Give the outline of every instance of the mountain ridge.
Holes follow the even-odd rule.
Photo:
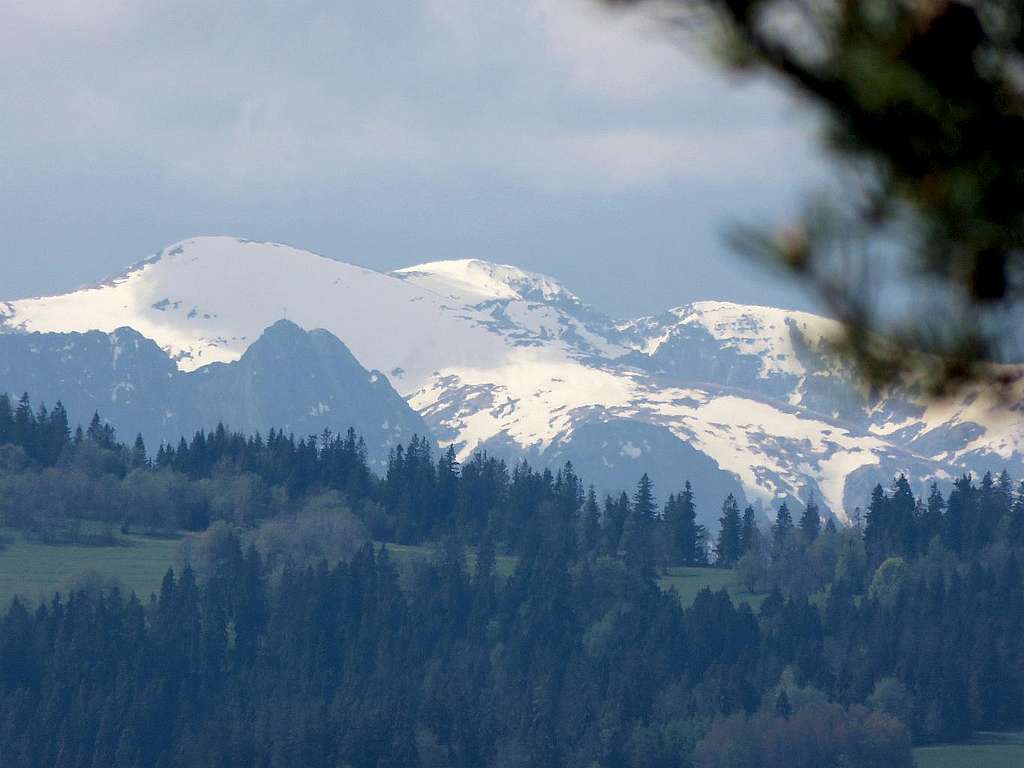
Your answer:
[[[128,438],[141,432],[155,450],[157,441],[176,444],[178,439],[220,423],[235,431],[254,433],[276,428],[303,438],[329,428],[338,434],[353,426],[365,440],[371,466],[384,468],[390,449],[418,434],[429,437],[429,428],[390,385],[383,373],[365,370],[342,342],[324,330],[306,331],[283,319],[264,331],[236,362],[212,364],[192,371],[181,371],[158,345],[127,326],[111,332],[0,334],[0,390],[16,396],[27,391],[39,405],[62,401],[74,421],[85,424],[96,411]]]
[[[322,327],[344,342],[361,365],[382,371],[440,441],[456,445],[461,459],[478,449],[545,462],[573,459],[582,473],[623,487],[648,468],[667,494],[694,472],[717,471],[715,487],[765,505],[786,497],[799,504],[814,492],[839,519],[847,519],[873,483],[905,470],[917,479],[947,481],[963,469],[1022,464],[1021,414],[975,400],[937,406],[908,391],[873,401],[848,364],[829,352],[827,338],[839,325],[810,313],[713,301],[689,303],[657,315],[616,322],[585,303],[554,278],[476,259],[429,262],[384,274],[286,246],[225,238],[198,238],[175,244],[100,287],[58,296],[4,302],[0,329],[61,331],[128,326],[153,339],[186,371],[240,359],[257,335],[286,314],[304,327]]]

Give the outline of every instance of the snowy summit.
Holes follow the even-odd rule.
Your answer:
[[[475,259],[430,262],[384,274],[286,246],[220,237],[201,237],[176,243],[110,281],[59,296],[0,302],[0,328],[7,332],[112,331],[127,326],[157,343],[183,372],[240,359],[266,328],[285,318],[308,330],[323,328],[341,340],[365,368],[382,371],[442,442],[455,444],[462,460],[478,449],[549,464],[571,458],[583,474],[625,487],[641,465],[669,489],[692,475],[710,477],[708,499],[728,491],[765,504],[783,496],[803,501],[812,491],[841,519],[874,483],[902,470],[920,478],[948,478],[965,466],[1019,465],[1024,452],[1020,415],[978,398],[925,408],[909,395],[870,402],[846,367],[829,355],[828,338],[836,324],[808,313],[719,302],[698,302],[655,316],[615,324],[550,277]]]

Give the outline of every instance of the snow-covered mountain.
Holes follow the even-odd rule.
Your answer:
[[[905,470],[920,478],[947,478],[964,468],[1021,467],[1024,445],[1020,411],[974,396],[953,403],[920,405],[912,393],[878,399],[858,385],[851,371],[827,351],[833,322],[803,312],[703,301],[656,316],[616,324],[551,278],[477,260],[432,262],[383,274],[285,246],[217,237],[184,240],[108,282],[60,296],[0,302],[0,327],[9,332],[109,331],[128,325],[163,348],[184,372],[239,359],[263,330],[285,316],[305,328],[323,328],[341,339],[364,366],[383,371],[442,443],[454,443],[463,459],[477,448],[552,464],[572,459],[582,475],[607,488],[627,486],[646,470],[665,494],[693,479],[709,517],[727,491],[766,503],[783,496],[804,499],[813,490],[840,519],[862,502],[871,484]]]

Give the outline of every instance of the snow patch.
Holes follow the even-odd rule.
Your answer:
[[[621,454],[635,460],[640,458],[643,453],[642,449],[634,445],[630,440],[621,445]]]

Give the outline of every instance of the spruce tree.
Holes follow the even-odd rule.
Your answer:
[[[756,549],[759,543],[760,533],[757,522],[755,510],[752,505],[747,505],[743,513],[741,537],[741,547],[742,555]]]
[[[734,496],[730,493],[724,501],[720,521],[720,529],[715,548],[716,562],[721,567],[728,568],[733,566],[742,554],[742,525],[738,505]]]
[[[554,492],[561,515],[569,522],[575,523],[585,500],[585,495],[583,489],[583,483],[575,472],[571,462],[567,461],[557,474],[554,488]]]
[[[920,551],[925,552],[931,541],[937,536],[941,536],[943,519],[946,503],[938,487],[937,483],[933,482],[930,487],[924,515],[919,522],[920,528]]]
[[[36,452],[35,439],[35,415],[32,410],[31,402],[27,391],[20,399],[14,413],[14,421],[12,430],[14,443],[21,446],[30,456],[34,456]]]
[[[632,508],[627,518],[622,537],[622,546],[624,550],[627,568],[634,574],[639,574],[645,580],[652,577],[654,561],[652,536],[656,510],[652,483],[645,472],[638,483],[634,494]]]
[[[972,509],[975,504],[975,490],[971,476],[965,474],[956,481],[947,501],[943,527],[943,542],[945,547],[959,556],[964,553],[967,546],[967,528],[973,517]]]
[[[456,508],[459,468],[454,448],[450,444],[438,460],[436,472],[436,484],[435,519],[442,520],[450,519]]]
[[[1012,486],[1008,476],[1004,470],[998,478],[994,478],[990,472],[985,473],[979,490],[977,516],[974,539],[974,551],[980,551],[990,544],[996,536],[1000,525],[1009,514],[1012,502]]]
[[[675,510],[669,525],[675,548],[683,564],[688,565],[700,564],[704,561],[702,529],[696,522],[696,509],[694,501],[694,494],[690,481],[685,481],[684,490],[675,497]]]
[[[776,555],[782,552],[789,534],[794,528],[791,514],[786,503],[782,502],[777,512],[775,523],[772,528],[773,540],[773,547]]]
[[[916,501],[908,480],[904,474],[900,474],[894,484],[892,493],[889,498],[888,507],[888,514],[890,529],[890,554],[894,553],[903,556],[910,557],[916,555],[916,534],[915,517]]]
[[[624,546],[623,536],[627,520],[631,515],[629,498],[625,492],[621,492],[617,500],[610,496],[606,498],[605,511],[605,530],[608,552],[612,555],[617,555]]]
[[[86,433],[87,438],[94,442],[101,445],[103,438],[102,421],[98,412],[94,412]]]
[[[638,483],[633,499],[633,511],[640,519],[646,522],[654,521],[656,515],[656,505],[653,493],[653,484],[648,475],[644,473]]]
[[[888,555],[891,545],[891,526],[888,516],[888,498],[881,484],[876,484],[872,491],[871,497],[865,514],[864,539],[869,561],[873,568],[881,563]]]
[[[46,423],[45,454],[43,460],[48,465],[56,465],[69,442],[71,433],[68,416],[62,402],[58,400]]]
[[[697,508],[693,501],[693,487],[688,479],[683,486],[683,492],[677,498],[679,509],[680,528],[679,533],[679,544],[686,564],[691,565],[699,564],[705,560],[705,554],[703,554],[703,527],[697,523]]]
[[[598,507],[595,489],[592,484],[588,489],[583,511],[583,539],[585,548],[589,552],[595,551],[599,543],[601,531],[600,522],[600,511]]]
[[[133,469],[141,469],[149,466],[149,462],[143,437],[140,432],[136,438],[132,451],[130,464]]]
[[[818,506],[812,493],[805,507],[800,520],[799,525],[806,542],[813,542],[819,536],[821,529],[821,518]]]

